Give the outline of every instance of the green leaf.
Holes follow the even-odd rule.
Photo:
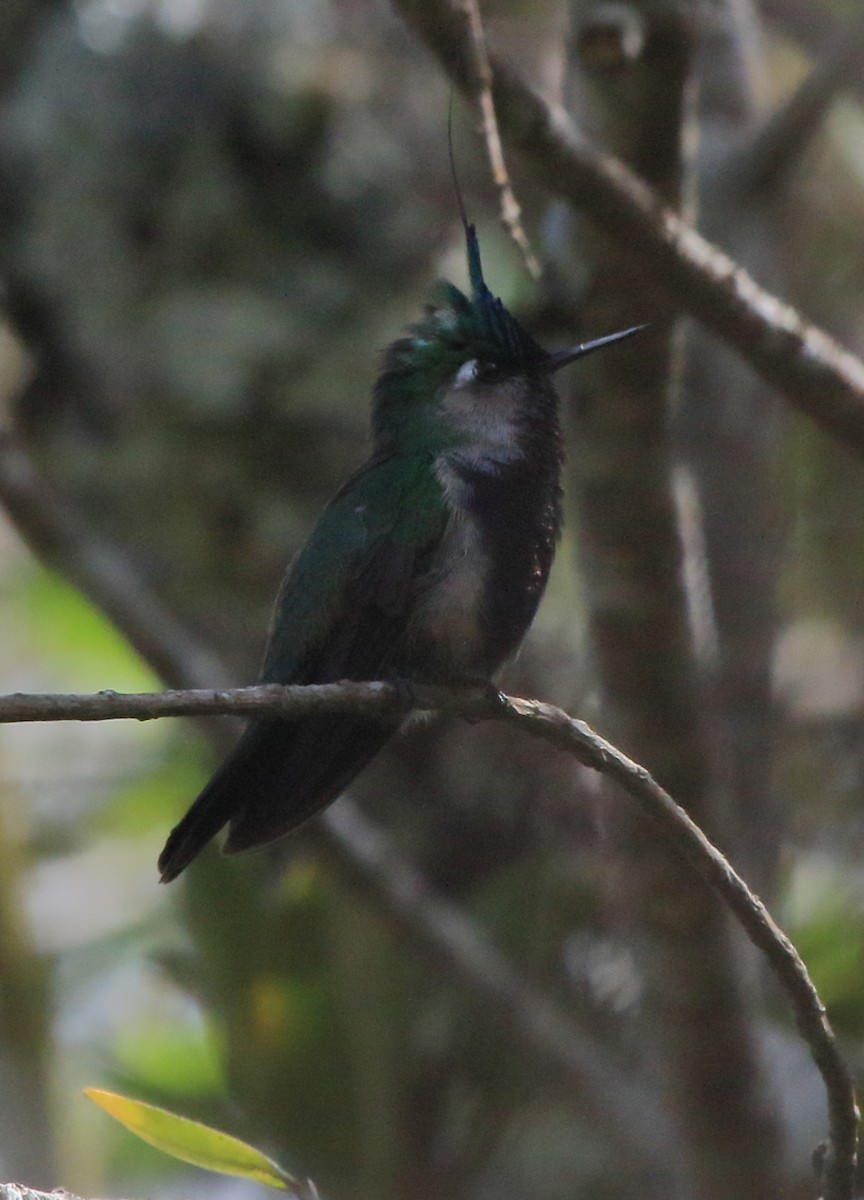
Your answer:
[[[298,1181],[265,1155],[237,1138],[155,1106],[102,1089],[86,1088],[84,1094],[142,1140],[180,1160],[214,1171],[246,1178],[281,1190],[290,1191],[300,1200],[316,1200],[317,1192],[311,1180]]]

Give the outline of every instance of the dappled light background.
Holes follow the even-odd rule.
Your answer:
[[[552,1004],[596,1069],[589,1089],[556,1053],[540,1054],[467,974],[447,965],[313,829],[266,853],[227,862],[212,847],[176,885],[160,889],[154,863],[166,835],[206,778],[233,731],[170,720],[0,727],[0,1177],[92,1195],[251,1195],[255,1188],[185,1168],[136,1141],[82,1098],[82,1086],[106,1086],[208,1121],[258,1145],[336,1200],[630,1198],[818,1195],[810,1157],[825,1133],[825,1099],[781,997],[738,934],[617,793],[547,747],[494,726],[418,723],[355,783],[351,798],[415,870],[419,894],[442,899]],[[382,348],[419,316],[438,277],[465,285],[463,238],[446,154],[449,84],[394,7],[371,0],[3,0],[0,24],[0,691],[138,691],[192,682],[254,682],[278,578],[324,502],[365,456],[369,398]],[[730,350],[682,320],[661,281],[642,276],[632,247],[604,236],[510,163],[529,238],[546,269],[535,284],[502,227],[474,116],[453,97],[454,157],[490,284],[545,346],[559,347],[642,320],[655,327],[616,356],[575,366],[560,383],[568,443],[567,525],[549,591],[528,642],[501,685],[563,705],[644,762],[697,816],[799,944],[856,1073],[864,1046],[864,463],[770,393]],[[863,348],[864,60],[778,167],[759,173],[772,147],[756,137],[858,13],[851,0],[741,0],[666,6],[491,0],[481,6],[489,44],[759,279],[856,352]],[[93,562],[154,606],[149,635],[133,649],[88,582]],[[165,667],[168,618],[186,637]],[[17,491],[13,457],[24,456],[29,490]],[[638,30],[658,22],[641,55]]]

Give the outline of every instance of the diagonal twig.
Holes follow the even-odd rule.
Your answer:
[[[309,832],[327,859],[336,858],[341,869],[409,936],[416,939],[460,981],[470,981],[471,992],[486,1004],[497,1023],[569,1085],[571,1101],[595,1127],[599,1110],[603,1114],[601,1131],[616,1152],[637,1156],[642,1168],[656,1176],[665,1175],[675,1138],[667,1113],[648,1103],[643,1086],[602,1051],[552,999],[508,962],[473,919],[457,905],[430,890],[426,881],[375,824],[368,820],[351,800],[343,796],[338,804],[327,810]]]
[[[0,501],[28,544],[114,622],[135,650],[161,677],[189,688],[204,680],[214,685],[230,680],[223,666],[144,585],[128,558],[99,534],[53,487],[40,471],[16,436],[8,430],[0,430]]]
[[[672,1134],[665,1119],[640,1095],[638,1082],[600,1055],[574,1021],[498,953],[476,925],[457,908],[425,903],[432,892],[415,870],[388,849],[391,871],[376,863],[370,848],[381,843],[373,824],[356,812],[353,820],[325,815],[316,833],[319,846],[361,887],[375,908],[408,929],[415,942],[445,961],[462,988],[484,997],[492,1014],[529,1053],[536,1053],[569,1084],[575,1100],[619,1154],[655,1166],[660,1173],[671,1152]],[[187,697],[197,695],[202,720],[197,723],[217,750],[226,749],[225,725],[211,716],[227,698],[228,712],[247,715],[283,689],[245,689],[250,709],[232,699],[243,694],[202,687],[206,683],[226,678],[228,670],[188,633],[176,636],[177,623],[152,594],[130,560],[91,528],[66,497],[57,496],[15,437],[0,433],[0,498],[24,538],[51,565],[69,576],[165,678],[180,687],[199,685],[200,692],[172,692],[140,697],[134,715],[139,719],[180,714],[195,715]],[[8,719],[63,719],[55,698],[43,697],[38,718],[29,698],[19,697],[17,707],[6,708]],[[106,690],[91,704],[81,696],[76,708],[80,719],[103,719],[104,710],[126,701]],[[318,700],[324,708],[333,701],[327,691]],[[415,895],[405,896],[408,878]]]
[[[756,946],[764,953],[793,1005],[801,1032],[821,1073],[828,1096],[831,1150],[826,1175],[825,1200],[851,1200],[854,1176],[857,1112],[850,1079],[818,996],[795,949],[775,925],[762,904],[686,814],[646,772],[582,723],[540,702],[491,697],[486,693],[415,687],[409,703],[457,715],[506,720],[567,750],[585,764],[612,777],[655,819],[661,822],[674,842],[721,895]],[[313,711],[399,711],[407,705],[405,690],[386,683],[346,683],[297,688],[264,685],[247,689],[206,689],[128,696],[106,691],[93,696],[0,696],[0,723],[42,720],[150,719],[162,716],[273,713],[284,716]],[[38,493],[9,510],[19,526],[42,553],[76,563],[86,593],[110,605],[109,611],[124,629],[124,597],[137,590],[148,594],[127,563],[118,558],[127,574],[123,589],[102,591],[115,577],[99,573],[99,562],[74,543],[84,529],[76,524],[73,513],[38,506]],[[464,982],[483,989],[480,965],[457,958]],[[352,847],[343,829],[340,853],[354,853],[356,870],[367,871],[363,846]],[[16,462],[9,442],[0,437],[0,479]],[[199,653],[182,662],[183,675],[194,674],[204,659]],[[371,889],[385,909],[389,902],[371,874],[367,876]],[[432,933],[421,922],[415,931],[434,944]]]
[[[474,90],[481,117],[482,133],[494,182],[498,191],[502,221],[521,252],[528,272],[535,280],[540,278],[541,267],[531,248],[521,220],[521,209],[512,187],[504,156],[491,88],[492,76],[481,17],[477,0],[459,0],[466,17],[474,78]]]
[[[541,98],[504,64],[490,56],[495,107],[504,142],[534,168],[536,179],[554,193],[565,197],[631,250],[634,264],[649,283],[666,291],[675,304],[694,315],[728,343],[766,380],[826,431],[860,454],[864,454],[864,363],[774,295],[759,285],[744,269],[665,206],[625,164],[602,152],[572,124],[564,110]],[[456,0],[393,0],[407,21],[437,56],[448,76],[473,99],[477,99],[464,15]],[[634,318],[651,318],[640,306],[635,285]]]
[[[774,186],[795,167],[808,144],[820,127],[838,93],[848,87],[864,70],[864,15],[855,20],[833,29],[810,72],[795,91],[777,109],[741,152],[732,156],[723,171],[728,183],[735,191],[754,192]]]
[[[796,949],[772,919],[764,905],[701,830],[647,771],[581,722],[556,707],[536,701],[491,694],[487,691],[415,686],[407,697],[405,688],[385,682],[346,682],[309,686],[260,685],[252,688],[125,695],[109,692],[87,695],[13,695],[0,698],[0,723],[39,720],[105,720],[127,718],[145,720],[168,716],[215,714],[291,716],[313,712],[358,712],[378,714],[417,708],[477,719],[502,720],[573,755],[579,762],[615,780],[653,821],[660,823],[669,839],[720,895],[754,945],[762,952],[792,1005],[800,1031],[821,1074],[828,1098],[830,1153],[826,1167],[825,1200],[853,1200],[858,1116],[850,1074],[839,1052],[821,1000]]]

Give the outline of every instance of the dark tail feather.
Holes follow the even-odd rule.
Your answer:
[[[287,834],[336,798],[397,730],[400,721],[386,722],[336,714],[302,719],[294,722],[260,722],[250,727],[226,762],[222,765],[169,836],[158,863],[162,882],[174,880],[229,821],[231,829],[223,851],[229,854],[261,846]]]
[[[373,720],[357,716],[336,714],[302,719],[296,723],[286,745],[283,732],[283,748],[274,768],[276,773],[259,780],[264,786],[251,793],[247,790],[242,807],[231,816],[229,834],[223,847],[223,853],[231,854],[253,849],[285,836],[336,799],[397,731],[403,719]]]
[[[255,748],[259,740],[257,727],[250,727],[232,753],[209,781],[180,822],[172,829],[157,863],[162,883],[169,883],[181,873],[205,846],[228,822],[243,802],[243,777],[254,760]]]

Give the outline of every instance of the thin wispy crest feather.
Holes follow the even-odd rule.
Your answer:
[[[491,295],[484,279],[478,241],[474,225],[465,225],[469,274],[473,299],[477,302],[481,302]]]
[[[469,274],[473,299],[478,302],[489,292],[483,274],[478,240],[475,225],[468,220],[455,162],[452,130],[453,126],[453,92],[451,88],[448,107],[447,140],[451,179],[466,240]]]

